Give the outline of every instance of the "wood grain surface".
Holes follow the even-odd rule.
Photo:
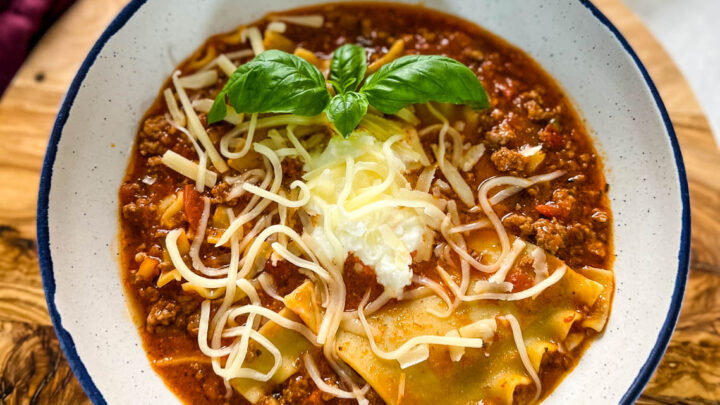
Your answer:
[[[75,404],[88,402],[59,349],[46,309],[35,250],[35,213],[37,186],[47,140],[61,100],[81,62],[104,28],[127,0],[79,0],[48,32],[37,46],[0,101],[0,207],[0,303],[0,404]],[[595,0],[596,5],[618,26],[642,59],[658,87],[668,109],[680,141],[690,183],[693,228],[692,239],[691,271],[681,316],[666,355],[638,404],[720,404],[720,155],[700,106],[679,71],[667,54],[635,16],[617,0]]]

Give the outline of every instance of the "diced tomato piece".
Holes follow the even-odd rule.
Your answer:
[[[559,131],[552,124],[548,124],[542,129],[538,135],[540,140],[543,142],[543,145],[550,149],[558,149],[562,147],[563,143],[563,138]]]
[[[565,207],[557,205],[553,203],[551,204],[546,204],[536,205],[536,210],[542,215],[551,218],[565,218],[569,213]]]
[[[508,281],[514,285],[513,292],[523,291],[533,286],[533,279],[529,275],[522,271],[516,271],[511,272],[508,276]]]
[[[192,230],[196,232],[204,209],[204,202],[200,193],[195,189],[193,184],[187,184],[184,189],[184,210],[188,221]]]

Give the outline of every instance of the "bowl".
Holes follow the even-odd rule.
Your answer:
[[[149,364],[124,296],[119,263],[118,187],[121,183],[138,123],[174,67],[212,35],[255,20],[267,12],[317,3],[313,0],[276,0],[265,2],[226,0],[133,0],[106,29],[80,68],[63,103],[51,135],[43,167],[38,202],[38,243],[42,276],[49,309],[62,349],[85,391],[94,403],[169,403],[178,402]],[[425,0],[422,5],[462,17],[480,25],[529,53],[559,82],[584,119],[604,161],[614,219],[614,231],[616,290],[612,313],[605,333],[592,344],[577,366],[544,403],[631,403],[638,397],[661,358],[676,323],[687,275],[690,227],[687,182],[678,143],[664,105],[640,60],[616,28],[589,1],[521,0],[471,2],[460,0]]]

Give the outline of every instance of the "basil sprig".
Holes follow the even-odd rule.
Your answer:
[[[346,138],[355,129],[367,112],[369,102],[366,95],[355,91],[359,86],[363,79],[367,70],[366,53],[364,48],[358,45],[345,44],[334,51],[330,67],[330,80],[336,92],[326,111],[328,117],[342,135]]]
[[[362,81],[367,70],[366,55],[365,48],[357,45],[345,44],[335,50],[330,66],[330,80],[337,94],[342,94],[348,91],[355,91]]]
[[[402,57],[382,67],[362,82],[367,70],[366,52],[362,46],[347,44],[335,50],[330,67],[330,81],[336,93],[330,100],[323,75],[317,68],[301,58],[278,50],[268,50],[236,70],[218,95],[208,115],[208,121],[212,123],[222,120],[226,114],[226,100],[238,113],[267,112],[311,116],[326,111],[328,118],[345,138],[355,129],[366,113],[369,105],[386,114],[393,114],[408,105],[430,101],[467,105],[476,110],[489,107],[488,97],[482,85],[475,74],[463,64],[451,58],[435,55],[410,55]]]

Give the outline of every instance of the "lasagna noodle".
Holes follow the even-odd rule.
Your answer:
[[[431,345],[428,360],[403,369],[398,362],[379,359],[374,354],[366,337],[342,330],[338,336],[338,352],[341,358],[359,373],[389,405],[396,405],[401,377],[405,373],[404,403],[417,404],[468,404],[481,397],[492,403],[512,404],[516,386],[533,384],[526,371],[513,338],[513,333],[508,323],[499,323],[497,333],[483,349],[466,348],[461,361],[453,362],[447,347]],[[562,342],[567,336],[573,323],[581,318],[576,309],[585,306],[595,310],[595,304],[602,305],[602,295],[612,290],[612,282],[605,278],[600,282],[594,281],[568,268],[563,278],[533,299],[518,301],[505,301],[485,300],[461,304],[452,316],[439,318],[431,314],[430,310],[444,304],[435,296],[386,306],[368,319],[375,333],[375,339],[383,350],[392,350],[413,337],[431,334],[441,336],[475,321],[511,314],[519,320],[528,356],[534,368],[538,372],[544,355],[558,350],[557,342]],[[564,266],[563,262],[548,254],[548,263],[551,273]]]
[[[230,381],[232,386],[251,403],[255,403],[271,391],[273,387],[281,383],[298,371],[299,364],[298,359],[313,346],[308,340],[299,333],[278,325],[271,321],[261,327],[259,332],[277,347],[282,355],[281,365],[269,381],[264,382],[251,379],[237,378]],[[255,356],[252,360],[246,362],[242,365],[265,373],[273,366],[274,358],[269,352],[257,344],[260,354]],[[298,323],[298,317],[291,311],[283,308],[280,315]]]

